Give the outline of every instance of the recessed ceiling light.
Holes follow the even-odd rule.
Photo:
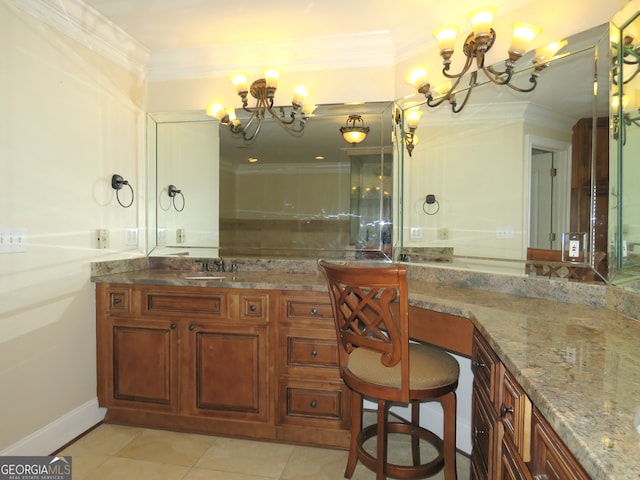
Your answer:
[[[248,157],[248,162],[250,163],[254,163],[258,162],[258,159],[254,157]]]
[[[315,156],[315,158],[314,156],[315,160],[323,160],[326,158],[323,156]]]

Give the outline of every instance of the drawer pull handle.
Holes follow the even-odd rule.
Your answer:
[[[177,328],[177,324],[176,323],[172,323],[170,326],[170,327],[172,330]]]
[[[311,356],[313,357],[316,357],[318,353],[316,350],[314,350],[311,352]]]
[[[480,361],[474,361],[472,365],[476,368],[483,368],[487,366],[482,362]]]
[[[317,308],[313,307],[315,308],[311,308],[311,313],[312,315],[316,315],[318,312]]]
[[[255,304],[251,304],[249,307],[249,309],[251,312],[255,312],[257,309],[256,305]]]
[[[483,429],[480,427],[475,427],[474,432],[474,436],[477,437],[481,435],[484,435],[485,433],[484,429]]]
[[[310,402],[310,407],[315,409],[317,405],[317,402],[314,400]]]
[[[514,409],[513,406],[509,407],[505,407],[507,406],[503,403],[500,408],[500,414],[502,418],[506,417],[507,414],[512,414],[514,413]]]
[[[116,305],[122,302],[122,299],[121,299],[117,297],[113,298],[113,304]]]
[[[194,324],[190,324],[189,326],[189,330],[192,331],[195,329],[195,325]]]

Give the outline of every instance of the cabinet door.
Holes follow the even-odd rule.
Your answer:
[[[228,419],[239,419],[267,421],[269,417],[268,406],[269,373],[267,347],[267,326],[241,326],[200,323],[190,323],[187,331],[188,347],[184,349],[185,355],[186,381],[183,387],[190,412],[199,415],[216,416]]]
[[[586,480],[590,478],[568,450],[537,409],[534,407],[532,418],[532,444],[533,456],[531,464],[531,469],[535,478],[542,478],[550,480]]]
[[[497,419],[492,407],[492,403],[486,398],[481,387],[474,383],[472,398],[472,459],[476,472],[477,478],[495,478],[496,462],[499,452],[495,451],[500,447],[503,433],[503,428],[501,423]]]
[[[101,406],[110,407],[124,407],[143,408],[151,410],[178,411],[178,372],[179,362],[177,348],[177,323],[168,321],[117,320],[111,324],[111,335],[108,340],[108,349],[111,353],[110,360],[106,365],[106,377],[113,380],[106,385],[106,391],[101,399]]]
[[[499,480],[531,480],[532,478],[516,449],[509,437],[503,437],[499,466],[499,474],[497,478]]]

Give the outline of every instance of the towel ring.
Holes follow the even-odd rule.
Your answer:
[[[118,202],[122,207],[126,208],[130,207],[133,203],[135,198],[134,191],[132,187],[126,179],[119,175],[115,174],[112,177],[111,184],[112,188],[116,191],[116,197]],[[123,204],[119,197],[119,191],[123,188],[123,184],[129,187],[131,191],[131,200],[128,205]]]
[[[184,210],[185,204],[185,199],[183,194],[181,190],[179,189],[174,185],[169,185],[168,190],[168,195],[171,199],[172,197],[172,202],[174,209],[178,212],[180,212]],[[175,200],[177,195],[180,195],[182,199],[182,207],[178,209],[176,205]]]

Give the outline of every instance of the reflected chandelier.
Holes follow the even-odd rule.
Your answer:
[[[282,126],[294,134],[301,134],[304,130],[306,122],[315,110],[316,105],[306,103],[309,92],[305,86],[299,85],[295,87],[291,106],[274,106],[275,93],[277,89],[280,72],[275,69],[266,69],[264,73],[264,78],[257,79],[249,87],[246,73],[240,73],[232,76],[231,81],[235,87],[237,94],[241,97],[243,109],[251,114],[248,120],[243,124],[237,117],[234,109],[226,109],[219,103],[212,104],[207,110],[207,115],[217,118],[221,124],[228,125],[233,134],[241,134],[245,142],[249,143],[257,137],[267,113]],[[249,106],[249,93],[256,101],[255,106]]]
[[[612,53],[612,83],[619,88],[613,94],[611,98],[613,136],[616,140],[621,139],[623,144],[626,144],[626,127],[631,125],[640,126],[640,92],[636,88],[638,82],[634,81],[640,71],[640,44],[633,32],[624,32],[615,28],[611,39]]]

